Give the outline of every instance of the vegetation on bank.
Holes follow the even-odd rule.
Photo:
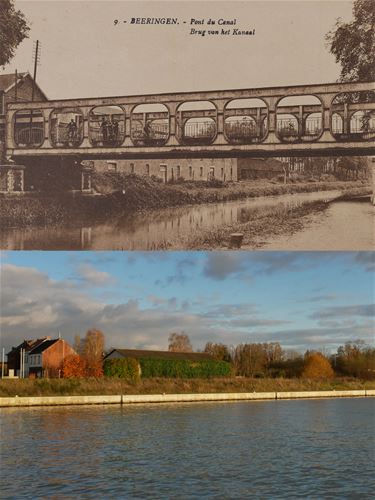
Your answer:
[[[155,378],[159,377],[166,378],[175,378],[190,379],[195,378],[200,379],[204,379],[216,377],[227,377],[232,375],[232,367],[230,363],[224,361],[212,359],[212,360],[193,361],[181,359],[174,360],[166,359],[153,359],[145,357],[139,360],[139,365],[137,360],[131,358],[119,359],[109,359],[104,361],[104,367],[103,371],[105,376],[122,378],[135,382],[141,378]]]
[[[156,394],[213,393],[302,391],[333,390],[348,390],[375,389],[375,381],[366,381],[354,378],[308,379],[267,378],[229,377],[209,379],[197,378],[192,379],[164,378],[157,378],[141,379],[135,382],[125,380],[121,378],[103,377],[97,378],[45,379],[8,379],[0,380],[0,397],[51,396],[139,394]]]
[[[94,174],[94,183],[99,194],[87,195],[55,192],[43,195],[32,194],[15,197],[0,196],[0,226],[5,227],[20,227],[69,224],[75,226],[88,222],[105,220],[109,217],[126,215],[136,212],[186,205],[223,202],[255,197],[330,190],[339,190],[345,192],[351,190],[352,194],[369,194],[370,190],[367,184],[359,181],[305,182],[290,184],[264,180],[234,183],[210,182],[185,182],[178,184],[163,184],[152,178],[133,175],[118,175],[112,178],[110,173]]]

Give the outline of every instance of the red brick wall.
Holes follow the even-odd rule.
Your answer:
[[[77,354],[74,350],[67,342],[62,339],[60,339],[51,346],[45,351],[43,353],[42,364],[44,376],[49,377],[59,377],[59,372],[62,368],[63,359],[67,356],[73,354]]]

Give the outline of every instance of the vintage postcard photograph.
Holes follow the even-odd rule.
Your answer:
[[[242,248],[248,250],[370,250],[374,248],[374,217],[372,177],[375,136],[375,85],[371,2],[333,1],[203,1],[199,2],[57,1],[16,1],[15,6],[24,15],[25,25],[19,24],[18,47],[2,53],[0,80],[0,143],[1,151],[0,244],[3,249],[181,250]],[[12,34],[12,24],[5,24],[5,33]]]
[[[375,350],[375,0],[168,0],[0,0],[0,499],[215,499],[374,498]]]

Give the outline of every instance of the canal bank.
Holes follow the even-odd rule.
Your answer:
[[[352,189],[346,183],[345,188],[334,183],[326,190],[317,189],[317,185],[275,186],[248,186],[244,191],[242,186],[231,186],[224,188],[206,188],[204,198],[196,187],[190,192],[177,197],[178,188],[172,187],[179,205],[172,208],[126,210],[122,195],[91,197],[87,198],[81,197],[54,201],[53,206],[49,207],[49,200],[31,199],[8,200],[9,204],[0,198],[1,248],[11,250],[147,250],[212,249],[228,248],[231,232],[244,232],[243,247],[259,248],[266,239],[302,231],[308,224],[308,217],[315,213],[324,213],[330,201],[341,196],[343,192],[362,193],[369,190],[365,187]],[[368,226],[366,217],[361,219],[363,228]],[[184,202],[187,195],[195,202]],[[336,237],[340,240],[346,235],[340,234]],[[353,238],[349,238],[349,243],[353,245]],[[367,249],[365,242],[362,249]],[[143,199],[139,204],[146,203]]]
[[[365,389],[363,390],[312,391],[265,392],[241,393],[213,393],[191,394],[172,394],[128,395],[77,396],[19,397],[0,397],[0,407],[54,406],[69,405],[90,405],[94,404],[107,405],[123,405],[163,403],[213,402],[228,401],[234,402],[239,401],[281,400],[296,399],[340,398],[365,397],[375,397],[375,389]]]
[[[300,193],[309,193],[335,190],[344,193],[349,191],[370,193],[370,186],[359,181],[355,182],[336,181],[332,182],[310,182],[283,184],[269,181],[251,181],[231,183],[213,182],[186,182],[166,184],[158,182],[151,178],[128,175],[114,183],[114,179],[101,178],[94,195],[62,191],[46,192],[41,193],[33,192],[15,195],[4,195],[0,197],[0,224],[2,228],[40,226],[54,224],[59,226],[74,221],[88,224],[105,220],[109,217],[137,213],[146,211],[151,218],[154,211],[163,208],[202,204],[212,204],[237,200]]]

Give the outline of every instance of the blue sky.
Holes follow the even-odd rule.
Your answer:
[[[2,326],[1,345],[7,348],[23,339],[46,335],[56,336],[59,331],[70,342],[76,334],[83,336],[90,327],[100,328],[105,333],[107,347],[167,349],[169,333],[183,331],[188,334],[195,349],[202,349],[207,341],[236,345],[242,342],[278,341],[287,349],[303,351],[308,348],[333,350],[346,341],[360,338],[374,344],[374,281],[375,253],[319,252],[227,252],[3,252],[1,268],[1,302]]]

